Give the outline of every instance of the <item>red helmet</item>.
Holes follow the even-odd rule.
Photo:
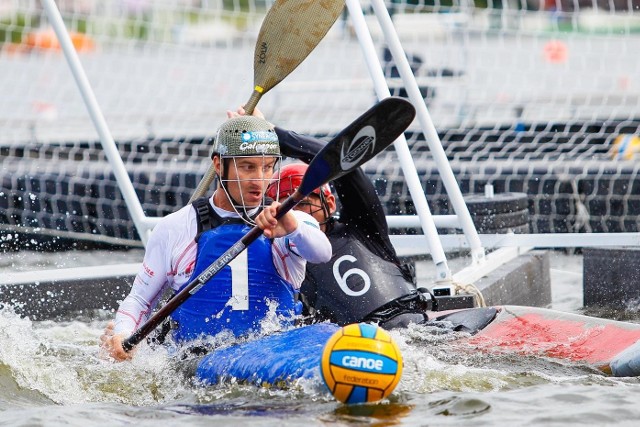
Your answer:
[[[266,193],[267,197],[276,200],[276,196],[279,196],[279,200],[284,199],[294,193],[297,188],[301,185],[303,177],[307,170],[308,166],[302,163],[294,163],[282,167],[279,174],[269,185]],[[320,189],[322,192],[325,197],[331,195],[331,191],[327,183],[320,188],[317,188],[311,192],[321,196]],[[279,191],[279,195],[275,193]]]

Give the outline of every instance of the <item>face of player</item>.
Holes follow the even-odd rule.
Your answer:
[[[323,208],[320,196],[314,193],[312,193],[302,200],[295,208],[296,209],[307,213],[314,217],[321,225],[321,229],[324,231],[324,223],[327,221],[328,217],[334,213],[336,207],[335,202],[335,198],[333,195],[325,196],[325,202],[328,209],[323,209]]]
[[[260,206],[264,201],[264,194],[268,185],[272,178],[277,162],[277,158],[268,156],[248,157],[234,157],[224,161],[222,165],[217,155],[214,159],[214,165],[219,176],[222,177],[222,182],[232,200],[248,209]],[[225,198],[229,206],[220,206],[226,209],[233,208],[231,201]],[[227,169],[220,172],[221,167]]]

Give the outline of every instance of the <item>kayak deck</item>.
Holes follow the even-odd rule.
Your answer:
[[[609,373],[611,363],[626,350],[634,346],[640,339],[640,324],[605,319],[541,308],[514,306],[502,306],[495,320],[476,335],[468,339],[468,343],[484,351],[493,352],[507,352],[531,356],[540,356],[566,360],[591,365]]]

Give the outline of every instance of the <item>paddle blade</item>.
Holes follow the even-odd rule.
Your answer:
[[[382,151],[397,139],[407,128],[415,117],[415,109],[411,103],[405,99],[394,97],[388,97],[379,102],[358,118],[328,143],[315,157],[309,165],[308,171],[314,172],[305,174],[299,190],[300,194],[307,195],[325,183],[339,178],[349,172],[362,165]]]
[[[258,36],[254,54],[254,91],[250,100],[245,106],[245,110],[252,112],[260,96],[270,90],[288,75],[305,59],[324,37],[337,19],[344,7],[344,0],[276,0],[265,17]]]

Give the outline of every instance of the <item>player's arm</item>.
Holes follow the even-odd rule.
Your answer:
[[[293,211],[300,225],[299,229],[289,235],[273,240],[273,261],[281,276],[290,283],[295,289],[299,289],[305,279],[305,271],[307,261],[313,263],[320,263],[329,261],[332,255],[332,249],[329,241],[325,234],[321,231],[318,222],[310,215],[301,211]]]
[[[109,322],[100,338],[102,350],[114,359],[120,361],[132,358],[132,352],[125,352],[122,346],[122,341],[133,333],[141,324],[147,320],[160,298],[167,283],[166,243],[167,239],[160,225],[157,225],[150,237],[142,264],[129,293],[119,306],[114,321]]]

